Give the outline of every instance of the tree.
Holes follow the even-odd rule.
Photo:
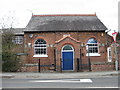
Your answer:
[[[16,54],[15,48],[16,46],[14,42],[13,42],[15,37],[13,33],[13,29],[12,28],[10,29],[5,29],[3,30],[2,39],[2,62],[3,60],[2,70],[5,71],[12,72],[10,71],[14,72],[12,71],[17,71],[18,70],[20,65],[19,64],[19,59]]]
[[[119,43],[120,45],[120,32],[118,32],[117,39],[117,40]]]
[[[15,21],[14,17],[9,15],[8,17],[4,17],[0,20],[4,20],[0,23],[1,25],[2,31],[1,29],[2,33],[2,71],[13,72],[13,71],[17,71],[18,70],[20,65],[19,64],[19,58],[17,57],[15,49],[16,45],[14,42],[15,38],[14,34],[13,30],[14,32],[13,26]]]
[[[0,22],[0,28],[4,29],[8,28],[6,29],[11,28],[12,28],[16,26],[18,24],[17,21],[16,23],[17,19],[15,16],[15,11],[8,11],[8,12],[2,15],[1,13]]]

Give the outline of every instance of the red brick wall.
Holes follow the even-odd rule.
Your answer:
[[[80,57],[80,49],[82,49],[82,55],[83,53],[82,60],[83,64],[87,64],[88,62],[88,57],[86,55],[86,49],[85,45],[84,47],[79,46],[82,44],[86,44],[86,43],[88,39],[93,37],[97,39],[96,40],[100,43],[106,44],[106,37],[104,32],[44,32],[42,33],[25,33],[24,38],[25,36],[25,52],[28,53],[27,60],[26,58],[27,63],[38,63],[38,59],[42,60],[41,61],[41,65],[45,65],[43,64],[49,65],[54,64],[54,47],[48,47],[47,50],[48,57],[41,58],[37,58],[33,57],[34,53],[34,42],[39,38],[45,39],[44,40],[48,43],[46,44],[50,44],[55,45],[57,53],[56,51],[56,63],[58,68],[56,69],[60,70],[59,66],[60,66],[61,51],[62,47],[66,44],[71,44],[73,47],[75,52],[74,53],[74,64],[75,72],[77,67],[76,59]],[[100,56],[94,56],[90,57],[90,59],[92,63],[99,62],[107,62],[107,50],[105,46],[100,46],[99,49]],[[69,34],[70,36],[78,41],[80,41],[80,43],[70,39],[71,38],[67,38],[63,40],[56,44],[54,43],[59,40],[64,37],[62,36],[65,34]],[[32,47],[27,47],[28,43],[32,43]],[[29,38],[29,34],[33,34],[33,37],[31,38]]]
[[[115,70],[115,65],[113,64],[93,64],[95,65],[91,65],[92,71],[104,71]]]
[[[38,70],[38,67],[36,66],[23,66],[25,67],[21,67],[19,70],[21,73],[21,71],[24,72],[38,72],[37,68]]]

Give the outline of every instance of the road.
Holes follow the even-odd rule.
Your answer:
[[[89,88],[87,87],[94,88],[117,88],[118,86],[118,76],[103,76],[105,77],[100,77],[96,78],[98,77],[88,78],[79,78],[67,79],[69,78],[65,79],[12,79],[8,78],[8,79],[6,78],[2,79],[2,88]]]

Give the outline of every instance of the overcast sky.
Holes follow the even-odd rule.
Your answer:
[[[2,21],[1,18],[9,16],[14,16],[17,21],[16,27],[22,28],[26,27],[27,24],[31,17],[32,13],[35,14],[92,14],[96,13],[99,19],[105,24],[108,29],[117,30],[118,30],[118,3],[120,0],[0,0],[0,22]]]

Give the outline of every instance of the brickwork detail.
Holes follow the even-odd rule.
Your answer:
[[[112,64],[97,64],[95,65],[91,65],[92,71],[104,71],[115,70],[115,65],[114,64],[110,65]]]
[[[88,39],[93,37],[94,38],[98,41],[99,45],[99,52],[100,56],[92,56],[90,57],[91,63],[102,62],[107,62],[107,53],[106,40],[106,36],[104,32],[72,32],[54,32],[48,33],[50,32],[38,33],[34,33],[30,32],[32,33],[26,33],[24,35],[25,40],[24,45],[24,52],[29,54],[26,57],[26,64],[29,64],[38,63],[39,58],[40,60],[40,64],[43,65],[51,65],[56,64],[56,71],[60,71],[61,67],[61,61],[60,61],[62,57],[61,56],[61,51],[63,46],[67,44],[69,44],[73,46],[74,50],[74,64],[75,70],[73,71],[77,71],[77,64],[76,59],[79,58],[80,60],[80,50],[81,48],[82,60],[82,64],[88,64],[88,56],[86,56],[87,51],[86,50],[86,43]],[[40,38],[41,38],[45,40],[48,46],[47,47],[47,56],[49,57],[33,57],[34,55],[34,42]],[[113,65],[92,65],[92,67],[93,71],[102,70],[112,70],[114,69]],[[29,67],[23,67],[22,71],[38,71],[38,68],[33,66]],[[33,34],[33,37],[31,38],[28,37],[30,36],[28,35]],[[31,43],[31,46],[28,46],[28,43]],[[50,67],[48,68],[43,68],[49,70],[50,68]],[[70,35],[65,37],[64,36],[64,35]],[[83,44],[84,46],[82,46]]]

